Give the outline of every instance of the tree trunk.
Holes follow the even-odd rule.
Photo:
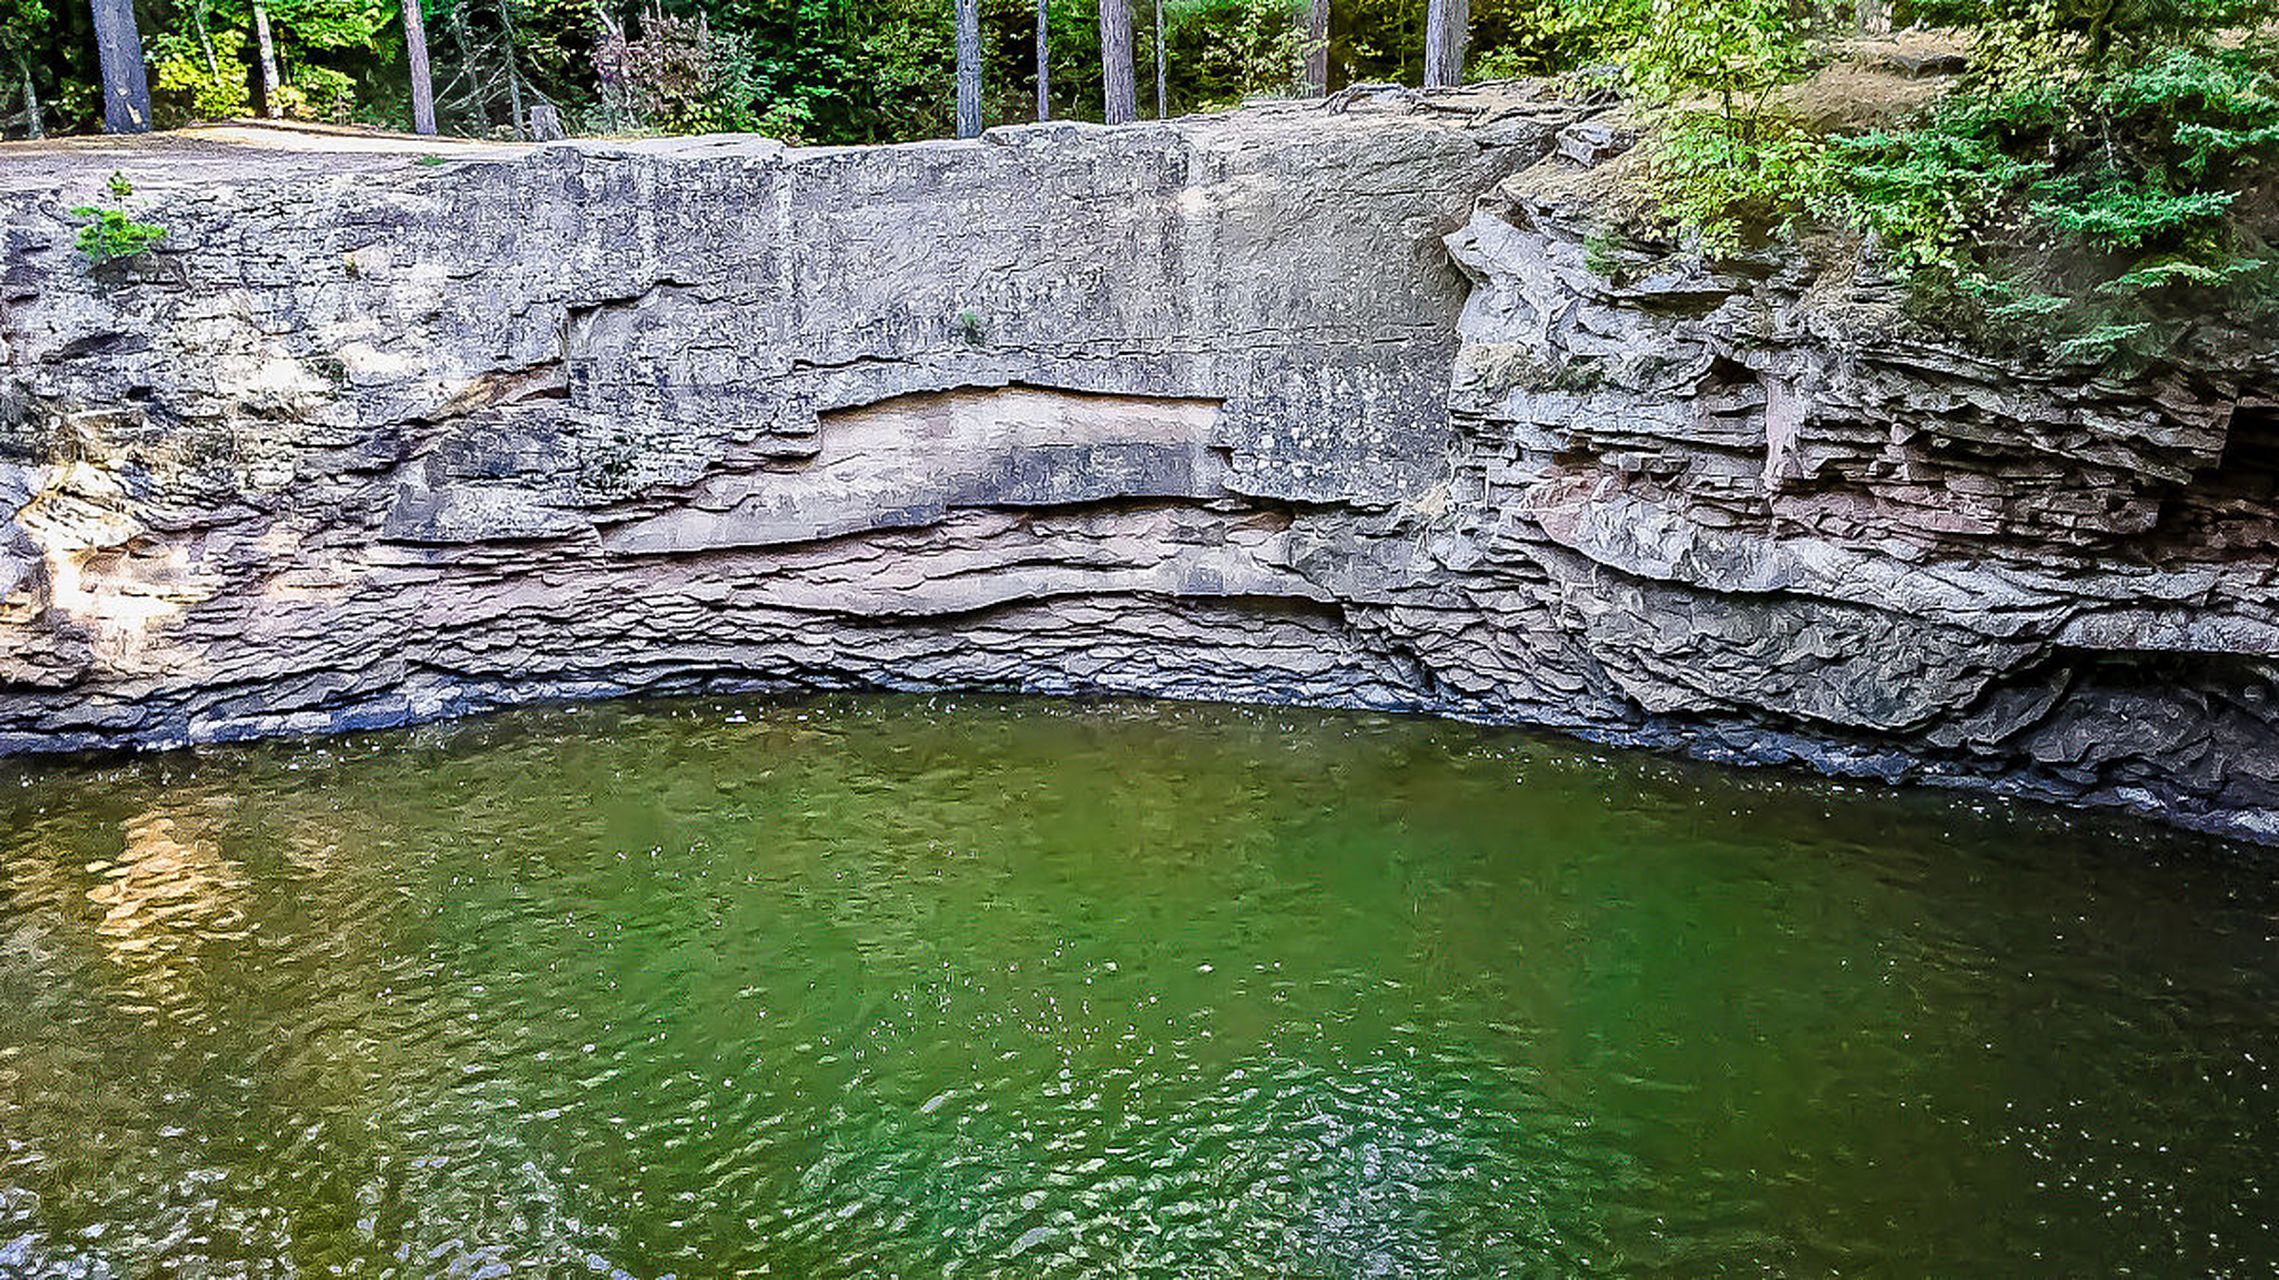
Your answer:
[[[211,37],[207,17],[208,5],[207,0],[198,0],[192,11],[194,24],[208,69],[210,77],[218,81],[220,77],[218,58]]]
[[[1329,37],[1330,0],[1311,0],[1309,7],[1302,81],[1308,96],[1325,96],[1328,89]]]
[[[422,0],[402,0],[405,38],[410,83],[413,127],[416,134],[433,135],[437,132],[433,95],[432,76],[427,46]]]
[[[1424,83],[1428,87],[1456,86],[1462,83],[1466,47],[1468,40],[1469,0],[1428,0],[1425,48]]]
[[[1856,9],[1857,26],[1860,33],[1866,35],[1886,35],[1890,33],[1890,10],[1884,0],[1857,0]]]
[[[1048,0],[1036,0],[1036,98],[1037,104],[1036,119],[1041,123],[1050,119],[1048,40],[1049,27]]]
[[[527,138],[522,91],[516,54],[518,42],[512,15],[513,0],[497,0],[497,10],[501,19],[502,53],[514,135],[518,140]],[[699,25],[700,47],[710,49],[711,43],[704,14],[699,10]]]
[[[487,129],[492,119],[490,87],[481,75],[481,65],[469,33],[467,5],[460,0],[452,0],[444,14],[444,28],[459,56],[453,60],[454,70],[443,91],[447,100],[465,84],[464,101],[466,110],[479,127]]]
[[[45,136],[41,104],[37,96],[33,75],[28,61],[19,57],[18,64],[22,79],[28,139],[39,139]]]
[[[149,89],[141,42],[131,0],[92,0],[91,10],[103,82],[105,131],[123,133],[148,131],[151,127]]]
[[[508,63],[505,72],[510,114],[512,118],[515,139],[527,139],[520,80],[512,62],[511,50],[507,55]]]
[[[1134,70],[1132,19],[1129,0],[1100,0],[1099,14],[1103,67],[1104,120],[1110,124],[1128,123],[1136,119],[1136,88]]]
[[[1163,0],[1154,0],[1154,49],[1157,119],[1167,119],[1167,78]]]
[[[264,112],[271,119],[282,118],[282,104],[280,100],[281,78],[279,74],[274,40],[266,0],[253,0],[252,6],[263,87]]]
[[[982,129],[981,80],[981,49],[978,18],[978,0],[955,0],[955,22],[956,136],[960,138],[978,137]]]

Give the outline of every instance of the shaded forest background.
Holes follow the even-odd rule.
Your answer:
[[[423,0],[441,129],[466,135],[511,134],[516,101],[553,103],[572,132],[755,130],[810,143],[871,143],[948,136],[954,128],[954,21],[952,0],[669,0],[652,9],[583,0]],[[397,0],[268,0],[281,75],[280,108],[288,118],[405,128],[411,118],[401,10]],[[1307,44],[1304,0],[1167,0],[1163,47],[1169,112],[1186,113],[1295,89]],[[251,0],[137,0],[158,127],[264,112]],[[51,134],[99,130],[102,106],[91,18],[83,0],[0,0],[0,116],[12,137],[25,135],[20,77],[28,77]],[[1333,0],[1328,64],[1332,86],[1367,81],[1419,82],[1424,54],[1426,0]],[[984,117],[993,124],[1036,118],[1036,0],[981,0]],[[1472,74],[1505,76],[1554,70],[1566,62],[1540,0],[1472,0]],[[1052,117],[1099,120],[1103,111],[1100,33],[1094,0],[1047,0]],[[614,26],[643,64],[637,92],[605,92],[596,64]],[[1143,0],[1133,6],[1142,115],[1154,115],[1154,10]]]

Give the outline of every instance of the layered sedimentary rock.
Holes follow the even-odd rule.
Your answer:
[[[1378,707],[1556,726],[1604,738],[2132,806],[2230,832],[2279,838],[2273,482],[2279,422],[2236,372],[2114,385],[2041,382],[1905,334],[1871,287],[1776,267],[1744,276],[1632,253],[1610,270],[1584,210],[1534,196],[1524,175],[1605,153],[1584,108],[1519,89],[1331,106],[1280,106],[1156,127],[1019,127],[966,143],[790,152],[764,143],[575,144],[432,164],[385,151],[322,167],[127,156],[137,214],[171,229],[159,254],[90,272],[73,254],[67,206],[87,202],[111,163],[54,164],[0,193],[0,750],[156,745],[399,722],[535,699],[749,687],[943,687],[1125,693]]]
[[[1781,253],[1713,268],[1694,256],[1629,247],[1612,235],[1585,183],[1548,164],[1509,180],[1448,243],[1478,285],[1465,310],[1452,401],[1463,540],[1483,564],[1516,563],[1544,576],[1587,660],[1631,705],[1695,748],[1745,759],[1795,759],[1835,771],[1993,786],[2004,791],[2150,810],[2176,821],[2271,840],[2279,828],[2279,414],[2271,344],[2126,376],[2019,368],[1906,318],[1900,292],[1859,261]]]

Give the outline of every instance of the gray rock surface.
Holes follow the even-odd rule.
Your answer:
[[[817,151],[735,139],[483,150],[437,165],[383,149],[325,166],[125,153],[137,212],[173,233],[150,259],[88,271],[73,255],[67,207],[93,198],[117,157],[46,158],[0,179],[0,751],[149,746],[389,724],[538,699],[695,690],[863,686],[1125,693],[1388,708],[1555,726],[1603,739],[2134,808],[2226,833],[2279,840],[2278,414],[2236,375],[2077,383],[2019,373],[1906,333],[1873,282],[1816,279],[1795,263],[1729,276],[1680,257],[1594,261],[1588,210],[1530,193],[1530,173],[1599,162],[1630,139],[1531,89],[1502,88],[1110,128],[1064,124],[1001,130],[972,142]]]

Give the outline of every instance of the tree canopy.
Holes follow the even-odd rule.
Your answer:
[[[422,0],[443,130],[474,135],[511,132],[515,101],[554,103],[576,131],[754,129],[820,144],[895,141],[951,134],[954,124],[955,4],[944,0]],[[401,15],[396,0],[266,0],[280,60],[282,115],[405,128],[411,113]],[[1307,51],[1306,0],[1167,0],[1161,52],[1170,111],[1190,112],[1298,88]],[[152,68],[158,126],[253,113],[263,108],[251,0],[138,0],[135,5]],[[99,128],[100,88],[85,0],[0,0],[0,52],[12,77],[29,80],[50,133]],[[1334,0],[1328,63],[1333,83],[1420,80],[1427,0]],[[993,123],[1029,119],[1036,113],[1036,0],[979,0],[984,118]],[[1102,74],[1096,0],[1045,0],[1051,115],[1067,119],[1100,119]],[[1550,37],[1526,0],[1476,0],[1472,13],[1474,59],[1503,74],[1554,70]],[[1152,18],[1134,24],[1138,79],[1153,82],[1158,51]],[[20,86],[0,86],[0,123],[10,137],[25,133]]]

